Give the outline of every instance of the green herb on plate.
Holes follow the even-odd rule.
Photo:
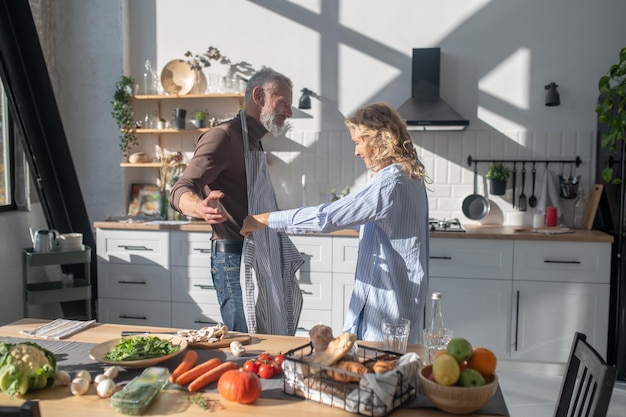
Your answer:
[[[104,359],[117,362],[143,360],[168,355],[177,351],[179,347],[173,345],[171,341],[154,336],[131,336],[133,337],[122,338],[120,342],[110,351],[104,355]]]

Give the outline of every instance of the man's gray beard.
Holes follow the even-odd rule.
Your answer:
[[[274,114],[260,114],[260,120],[263,125],[269,132],[275,136],[280,136],[286,127],[286,123],[282,126],[278,126],[274,121]]]

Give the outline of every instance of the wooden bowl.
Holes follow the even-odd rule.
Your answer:
[[[428,365],[420,368],[418,375],[422,392],[434,405],[444,411],[454,414],[468,414],[477,411],[487,404],[497,390],[498,384],[498,379],[496,375],[485,378],[486,385],[479,387],[448,386],[439,384],[429,379],[432,372],[432,365]]]

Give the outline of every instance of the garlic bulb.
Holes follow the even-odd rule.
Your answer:
[[[242,343],[238,341],[235,341],[231,342],[230,347],[232,354],[237,357],[241,356],[246,350]]]

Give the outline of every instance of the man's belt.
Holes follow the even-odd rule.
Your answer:
[[[243,240],[212,240],[212,252],[228,253],[232,253],[241,254],[243,246]]]

